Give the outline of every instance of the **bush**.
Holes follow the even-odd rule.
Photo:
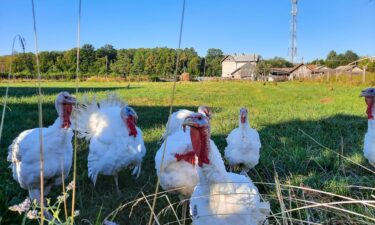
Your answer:
[[[150,79],[152,82],[161,82],[161,80],[159,76],[151,76]]]

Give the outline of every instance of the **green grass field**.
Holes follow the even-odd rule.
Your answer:
[[[198,83],[178,83],[176,93],[174,110],[185,108],[194,110],[200,105],[205,104],[213,107],[212,138],[222,152],[226,145],[225,139],[229,132],[237,126],[238,110],[243,106],[249,108],[251,125],[259,131],[262,143],[260,163],[249,174],[258,187],[264,198],[271,202],[273,212],[276,216],[270,218],[270,224],[285,224],[289,223],[298,224],[298,220],[314,222],[320,224],[375,224],[367,217],[374,218],[375,212],[374,207],[358,203],[339,203],[330,205],[315,205],[320,203],[349,201],[340,197],[314,191],[297,188],[302,186],[361,200],[373,200],[372,194],[375,183],[374,174],[359,166],[358,164],[371,168],[362,153],[364,136],[367,128],[367,122],[365,114],[366,107],[363,99],[358,97],[360,92],[365,86],[354,86],[343,84],[323,84],[312,82],[261,83],[257,82],[202,82]],[[141,200],[134,205],[133,200],[154,192],[157,179],[154,166],[154,156],[159,147],[157,142],[164,130],[167,122],[172,83],[131,83],[129,88],[125,88],[129,83],[105,83],[81,82],[78,98],[85,92],[94,92],[100,97],[104,97],[107,91],[117,91],[139,114],[139,127],[143,130],[147,152],[143,162],[143,170],[140,177],[136,180],[130,175],[130,171],[122,171],[119,176],[121,195],[117,195],[112,177],[99,176],[95,191],[87,176],[87,142],[78,141],[77,196],[76,206],[80,211],[80,215],[77,219],[76,224],[89,224],[102,219],[119,206],[123,206],[113,219],[121,224],[147,224],[150,211],[145,201]],[[23,217],[6,209],[10,206],[20,202],[28,195],[12,178],[6,159],[8,145],[21,131],[38,126],[37,97],[34,83],[12,83],[9,92],[10,97],[8,103],[10,109],[6,112],[4,131],[0,146],[0,224],[20,224]],[[66,82],[47,82],[42,84],[44,96],[43,111],[44,122],[46,126],[53,123],[57,115],[53,103],[55,95],[62,90],[74,92],[75,84]],[[160,222],[164,224],[177,220],[167,208],[168,204],[165,197],[160,197],[157,202],[156,213],[160,213]],[[167,193],[176,210],[181,210],[177,196]],[[284,210],[313,205],[314,207],[288,212]],[[56,187],[50,195],[52,199],[62,191]],[[6,83],[1,83],[0,94],[4,95]],[[29,221],[25,224],[35,224]]]

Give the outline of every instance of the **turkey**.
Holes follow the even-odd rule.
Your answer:
[[[132,174],[138,177],[141,171],[141,166],[142,160],[146,152],[142,132],[136,125],[138,116],[135,111],[121,100],[117,94],[113,93],[109,93],[106,99],[100,101],[98,106],[95,96],[91,102],[86,95],[83,101],[74,113],[77,119],[77,126],[78,136],[89,141],[88,170],[88,175],[95,186],[99,174],[108,175],[113,175],[115,182],[117,192],[119,193],[118,178],[118,172],[124,168],[134,168]]]
[[[185,129],[189,131],[190,127],[183,127],[182,124],[185,118],[194,113],[188,110],[179,110],[171,115],[169,122],[170,122],[169,129],[163,136],[164,138],[168,136],[168,141],[165,140],[157,152],[155,158],[155,166],[160,182],[160,186],[165,190],[170,190],[179,193],[179,197],[183,204],[182,215],[184,220],[186,208],[188,205],[188,200],[199,179],[195,165],[196,163],[196,158],[193,152],[193,147],[188,133],[184,132]],[[199,106],[198,111],[203,113],[209,117],[211,112],[210,108],[206,106]],[[165,149],[164,158],[163,157],[164,148]]]
[[[365,97],[365,101],[367,105],[367,109],[366,111],[368,119],[368,129],[364,139],[364,154],[365,158],[367,158],[370,164],[375,167],[375,122],[374,118],[375,108],[375,88],[368,88],[363,90],[362,91],[360,95],[360,96]]]
[[[270,211],[270,206],[268,202],[261,202],[259,191],[250,178],[243,175],[228,173],[225,169],[224,163],[216,146],[210,138],[210,130],[208,118],[199,113],[195,113],[186,118],[183,123],[184,126],[190,126],[190,136],[194,153],[197,157],[198,165],[199,183],[195,188],[190,200],[190,211],[194,225],[258,225],[267,223],[267,217]]]
[[[172,113],[167,123],[168,124],[169,123],[168,128],[169,129],[165,131],[161,138],[159,142],[162,143],[165,139],[168,135],[169,136],[177,131],[181,130],[182,124],[185,118],[194,112],[185,109],[181,109],[176,112]],[[198,112],[204,114],[211,119],[211,109],[207,106],[201,106],[198,108]]]
[[[42,128],[43,151],[44,165],[44,195],[48,195],[53,185],[61,185],[63,180],[68,176],[72,162],[73,151],[72,142],[73,133],[71,127],[70,115],[77,98],[64,91],[57,95],[55,102],[55,107],[59,116],[52,125],[46,128]],[[40,202],[40,149],[39,134],[40,128],[33,128],[35,129],[26,130],[21,133],[13,141],[9,148],[7,160],[11,163],[10,167],[12,170],[14,180],[18,182],[22,188],[27,189],[31,199]],[[45,216],[50,216],[47,212]]]
[[[225,149],[225,157],[230,165],[231,171],[238,166],[244,172],[248,172],[249,170],[257,165],[259,161],[259,151],[261,147],[261,144],[258,132],[255,129],[251,128],[248,119],[248,110],[245,108],[241,108],[239,118],[239,127],[231,131],[231,132],[226,139],[227,143],[227,147]]]

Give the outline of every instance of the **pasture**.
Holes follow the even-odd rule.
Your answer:
[[[300,82],[270,83],[264,84],[260,82],[196,82],[178,83],[174,104],[174,111],[181,108],[195,110],[200,105],[205,104],[212,107],[214,113],[211,126],[212,138],[222,152],[226,145],[225,139],[231,130],[238,126],[238,112],[241,107],[248,107],[250,123],[260,134],[262,145],[260,163],[249,174],[265,199],[271,202],[272,212],[276,215],[270,218],[270,224],[302,223],[301,220],[319,224],[374,224],[368,217],[374,218],[375,211],[373,207],[356,202],[341,203],[348,200],[339,196],[344,196],[361,200],[372,200],[372,188],[375,184],[374,174],[358,165],[371,168],[362,153],[364,136],[367,128],[366,107],[363,99],[358,97],[360,92],[365,86],[354,86],[347,84],[323,84],[315,82]],[[104,219],[108,214],[121,207],[119,211],[110,218],[122,225],[127,224],[147,224],[150,211],[146,201],[142,198],[142,193],[149,195],[154,193],[157,178],[154,166],[154,156],[159,147],[158,141],[164,131],[168,116],[170,99],[173,83],[132,83],[114,82],[80,82],[78,100],[84,92],[96,93],[99,98],[104,98],[107,91],[116,91],[137,111],[139,117],[138,125],[143,131],[147,152],[143,162],[142,174],[135,180],[128,171],[123,171],[119,174],[120,196],[116,192],[113,177],[99,176],[95,189],[87,176],[87,164],[88,144],[82,140],[78,141],[77,194],[76,208],[80,211],[76,224],[93,224]],[[20,224],[23,217],[6,209],[10,206],[23,201],[27,195],[12,178],[6,159],[8,146],[21,131],[38,126],[37,93],[34,83],[19,83],[11,84],[3,134],[0,146],[0,224]],[[53,102],[56,94],[63,90],[75,93],[75,83],[71,82],[42,82],[44,96],[43,109],[43,126],[51,125],[57,116]],[[156,213],[160,213],[160,222],[167,225],[176,220],[165,197],[159,197],[156,207]],[[181,208],[176,195],[167,193],[173,207],[180,212]],[[55,187],[49,197],[53,200],[62,191]],[[0,94],[4,95],[6,83],[0,83]],[[289,209],[310,206],[293,211]],[[72,180],[72,172],[67,180]],[[26,224],[36,223],[27,220]],[[322,192],[306,189],[311,188]],[[152,196],[147,201],[152,202]],[[323,203],[335,202],[329,205]]]

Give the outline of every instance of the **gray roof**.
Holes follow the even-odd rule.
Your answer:
[[[239,70],[241,76],[245,76],[254,72],[255,72],[256,68],[256,66],[250,63],[247,63],[245,64],[231,73],[231,75],[232,75],[238,72]]]
[[[254,54],[235,54],[231,55],[227,55],[220,61],[224,61],[227,57],[231,56],[236,62],[254,62],[258,61],[259,57],[258,55]]]

